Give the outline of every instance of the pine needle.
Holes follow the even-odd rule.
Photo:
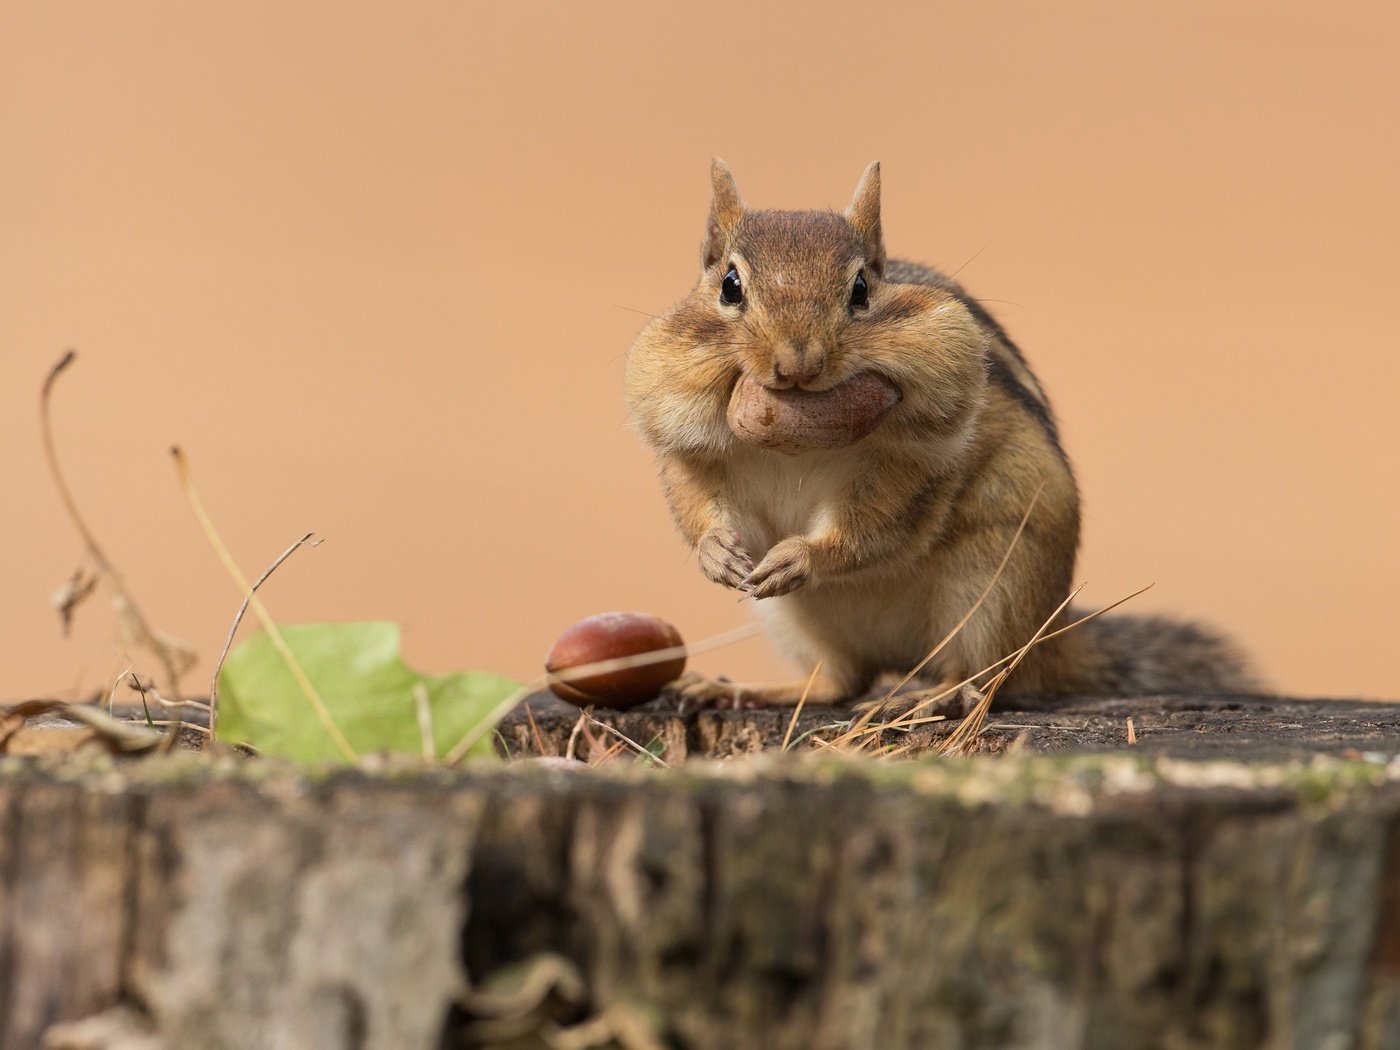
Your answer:
[[[801,712],[805,704],[811,689],[822,667],[823,662],[819,661],[814,668],[795,707],[782,742],[781,751],[787,751],[794,731],[798,723]]]

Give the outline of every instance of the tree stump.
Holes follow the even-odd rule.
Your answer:
[[[987,755],[903,762],[795,752],[680,765],[708,740],[734,754],[783,738],[791,712],[598,714],[644,745],[665,738],[672,767],[517,762],[455,771],[384,762],[380,769],[308,773],[267,761],[189,754],[123,762],[103,756],[0,761],[0,1047],[180,1048],[653,1047],[882,1048],[1384,1048],[1400,1045],[1400,759],[1400,706],[1232,699],[1074,703],[1053,712],[995,713],[982,740]],[[502,732],[513,751],[526,739],[566,745],[578,712],[540,710]],[[1123,721],[1132,716],[1140,743],[1127,748]]]
[[[1131,699],[1064,699],[1051,706],[1025,711],[993,711],[970,750],[991,755],[1011,749],[1060,754],[1099,753],[1129,748],[1127,722],[1133,719],[1134,753],[1189,759],[1229,759],[1248,762],[1298,760],[1320,753],[1400,751],[1400,704],[1270,697],[1210,697],[1178,696]],[[726,758],[780,747],[788,732],[799,748],[811,748],[814,739],[835,738],[851,712],[844,708],[806,708],[794,719],[792,709],[773,708],[748,711],[701,711],[686,715],[655,702],[626,711],[592,709],[590,715],[644,747],[650,744],[668,763],[692,757]],[[573,736],[575,755],[587,758],[593,749],[587,734],[577,731],[580,709],[539,692],[500,725],[500,750],[507,755],[564,755]],[[959,726],[956,718],[919,727],[910,733],[885,733],[885,741],[903,744],[910,755],[933,752]],[[608,746],[616,740],[606,730],[590,734]]]

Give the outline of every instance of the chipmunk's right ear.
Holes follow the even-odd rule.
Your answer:
[[[846,215],[864,242],[867,265],[878,275],[883,276],[885,264],[880,205],[881,183],[879,162],[875,161],[868,166],[862,176]]]
[[[707,269],[716,263],[724,253],[729,236],[743,215],[744,208],[733,177],[724,161],[715,156],[711,167],[712,199],[705,242],[702,248],[702,267]]]

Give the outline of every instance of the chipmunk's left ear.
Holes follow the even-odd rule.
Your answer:
[[[714,156],[711,167],[712,201],[708,222],[706,239],[702,247],[702,268],[706,269],[718,262],[725,251],[730,237],[744,214],[744,207],[731,172],[723,160]]]
[[[863,239],[868,267],[878,275],[883,276],[885,265],[885,257],[880,214],[880,193],[881,187],[880,164],[876,161],[869,164],[862,177],[845,215]]]

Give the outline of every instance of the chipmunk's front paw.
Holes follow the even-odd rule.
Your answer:
[[[812,546],[802,537],[791,537],[773,546],[762,560],[742,582],[741,586],[752,598],[761,599],[787,594],[807,584],[812,576]]]
[[[662,689],[662,696],[675,701],[681,714],[708,709],[752,709],[765,706],[759,698],[746,693],[742,686],[737,685],[722,677],[711,678],[694,671],[689,671]]]
[[[736,590],[753,570],[753,558],[744,547],[738,534],[729,529],[717,528],[709,531],[702,537],[696,548],[698,564],[702,572],[711,580]]]

